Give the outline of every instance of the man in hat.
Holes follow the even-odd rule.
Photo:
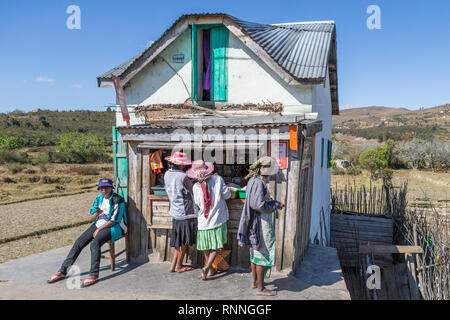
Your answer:
[[[276,211],[284,207],[284,204],[270,199],[266,183],[267,178],[278,172],[278,167],[276,162],[273,158],[265,156],[259,159],[249,167],[249,173],[246,177],[248,181],[246,188],[246,197],[239,225],[237,237],[239,246],[250,245],[250,259],[253,278],[253,283],[252,288],[257,288],[257,295],[268,296],[276,295],[276,292],[265,288],[264,283],[264,279],[267,273],[275,263],[275,249],[276,241],[274,228],[272,222],[272,212]]]
[[[123,197],[114,192],[112,180],[108,178],[103,178],[99,180],[97,191],[100,191],[90,211],[92,223],[89,227],[75,242],[69,253],[60,268],[58,272],[47,281],[49,284],[66,278],[68,268],[74,263],[83,249],[90,243],[91,257],[91,267],[89,277],[82,283],[82,287],[90,286],[98,280],[101,255],[101,246],[108,241],[112,243],[123,236],[127,231],[126,223],[125,204]]]
[[[188,177],[185,172],[186,167],[192,163],[187,157],[186,153],[176,152],[172,155],[165,158],[169,163],[169,170],[165,173],[164,178],[165,189],[169,198],[170,206],[169,213],[172,218],[172,228],[170,242],[170,247],[175,247],[171,266],[168,272],[183,272],[193,270],[193,266],[187,266],[183,265],[183,260],[188,247],[196,243],[197,223],[197,216],[194,209],[193,188],[192,182]]]

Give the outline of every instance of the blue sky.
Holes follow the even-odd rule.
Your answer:
[[[149,41],[156,40],[183,13],[225,12],[247,21],[266,23],[323,20],[334,20],[337,26],[339,99],[341,108],[377,105],[415,109],[450,103],[450,1],[360,0],[282,1],[241,0],[215,1],[178,0],[162,1],[49,0],[35,1],[16,0],[0,2],[0,63],[1,67],[0,88],[0,112],[9,112],[18,109],[29,111],[35,108],[44,108],[54,110],[85,109],[100,110],[115,100],[114,89],[97,87],[96,76],[112,68],[145,49]],[[81,30],[69,30],[66,26],[67,15],[66,10],[73,3],[81,8]],[[370,15],[365,12],[369,5],[379,5],[381,12],[381,30],[369,30],[365,24]]]

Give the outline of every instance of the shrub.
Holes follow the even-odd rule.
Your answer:
[[[6,183],[16,183],[14,180],[8,177],[4,177],[6,178],[3,178],[3,182]]]
[[[97,169],[94,167],[83,167],[79,166],[81,167],[74,167],[67,170],[69,173],[73,173],[81,175],[98,175],[99,173],[98,169]]]
[[[94,135],[75,132],[71,132],[64,135],[61,139],[57,148],[58,152],[60,152],[60,157],[64,162],[73,163],[92,163],[104,161],[108,161],[110,157],[105,151],[105,147],[99,138]]]
[[[392,155],[392,151],[394,147],[394,143],[392,140],[388,140],[385,145],[379,146],[375,148],[367,150],[361,153],[359,160],[359,165],[364,169],[368,170],[371,174],[371,178],[375,180],[380,178],[387,182],[392,177],[392,173],[388,169],[391,162]]]
[[[352,165],[353,166],[351,166],[346,169],[346,173],[350,175],[354,175],[352,176],[358,175],[362,173],[362,170],[361,169],[357,167]]]
[[[28,161],[28,155],[25,157],[23,153],[20,153],[8,151],[0,151],[0,164],[9,163],[22,163],[20,164],[27,163]]]
[[[5,151],[7,151],[15,149],[22,147],[22,145],[20,141],[17,137],[11,136],[5,135],[7,134],[0,133],[0,150]]]
[[[13,174],[19,173],[24,169],[22,165],[18,163],[12,163],[7,166],[8,170]]]
[[[333,175],[345,175],[346,173],[347,172],[343,169],[337,168],[339,167],[334,166],[333,168],[332,166],[331,173]]]
[[[437,140],[431,141],[426,141],[418,139],[414,139],[398,145],[398,150],[399,158],[406,164],[413,168],[418,169],[431,168],[433,171],[438,169],[441,170],[447,170],[450,166],[450,143],[447,141],[441,141]]]
[[[43,176],[41,180],[44,184],[60,183],[61,181],[60,177]]]

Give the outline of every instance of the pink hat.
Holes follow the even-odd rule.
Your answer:
[[[192,161],[188,160],[187,155],[184,153],[180,152],[176,152],[171,156],[169,156],[165,158],[167,160],[175,164],[182,165],[188,165],[192,164]]]
[[[192,163],[192,167],[186,171],[186,173],[189,178],[196,179],[200,179],[205,177],[212,173],[214,171],[214,167],[213,163],[207,162],[202,161],[204,160],[197,160]]]

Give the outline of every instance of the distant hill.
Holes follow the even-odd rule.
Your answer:
[[[100,112],[96,111],[81,110],[77,111],[58,111],[38,110],[26,113],[17,111],[6,114],[0,113],[0,133],[18,137],[22,142],[24,146],[42,146],[55,145],[58,143],[61,136],[68,132],[72,132],[91,133],[96,135],[108,145],[112,144],[112,127],[115,123],[115,112],[111,111],[104,111]]]
[[[396,140],[402,140],[415,137],[428,140],[434,138],[449,139],[450,127],[450,104],[419,110],[411,110],[404,108],[393,108],[377,106],[356,108],[341,110],[339,115],[333,117],[333,133],[342,133],[364,138],[371,139],[385,140],[389,138]]]

